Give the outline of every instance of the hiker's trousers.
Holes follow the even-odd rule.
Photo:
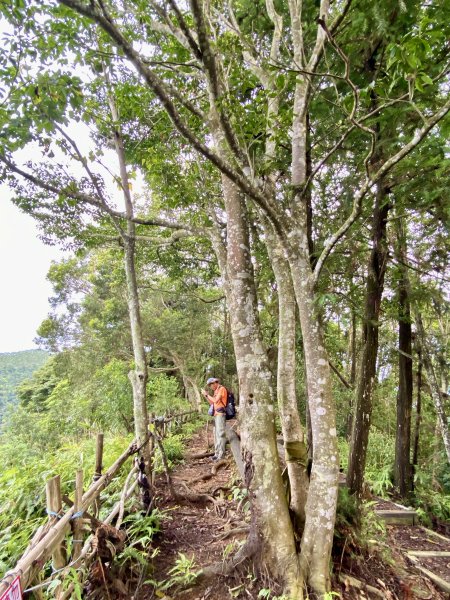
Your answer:
[[[226,440],[225,429],[226,418],[225,414],[216,414],[214,418],[215,430],[215,456],[220,459],[224,457],[225,453]]]

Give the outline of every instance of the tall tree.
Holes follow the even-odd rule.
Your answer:
[[[285,501],[279,491],[279,471],[271,412],[273,392],[259,325],[248,239],[246,202],[256,205],[270,222],[286,253],[300,315],[314,448],[314,459],[301,552],[303,576],[322,597],[330,588],[329,563],[337,495],[338,464],[334,400],[332,396],[327,353],[317,310],[319,278],[326,260],[360,215],[365,197],[403,158],[413,151],[450,109],[450,103],[440,92],[439,84],[446,71],[424,56],[413,79],[404,68],[407,40],[428,8],[417,2],[411,11],[383,24],[385,34],[393,37],[392,77],[380,62],[376,78],[361,77],[361,85],[353,84],[349,59],[337,41],[345,45],[351,60],[359,61],[362,47],[354,41],[354,28],[346,26],[353,20],[366,26],[365,9],[348,3],[331,6],[323,0],[318,9],[294,0],[277,11],[269,0],[260,12],[257,28],[250,26],[247,13],[255,8],[249,4],[232,3],[215,5],[195,0],[187,7],[172,2],[163,9],[158,3],[129,5],[64,0],[56,7],[42,4],[39,8],[56,21],[52,29],[69,45],[78,34],[92,53],[89,33],[101,31],[118,49],[124,78],[134,83],[133,67],[145,85],[142,96],[149,113],[159,104],[174,125],[162,132],[166,143],[176,137],[181,158],[180,179],[194,162],[192,149],[220,171],[222,199],[226,217],[227,239],[221,270],[226,283],[240,383],[244,421],[244,450],[254,498],[256,531],[263,539],[266,559],[276,555],[277,541],[281,542],[283,560],[268,561],[293,595],[301,597],[302,579],[298,573],[297,556]],[[379,161],[373,161],[373,126],[381,118],[397,115],[400,134]],[[312,185],[330,198],[331,218],[325,226],[316,228],[306,201]],[[308,167],[308,112],[312,131],[318,130],[314,168]],[[385,99],[375,109],[369,99],[372,82],[380,87]],[[413,98],[414,81],[430,90],[423,94],[419,113]],[[78,32],[76,19],[70,19],[72,36],[67,35],[68,16],[73,14],[64,5],[87,18]],[[402,119],[408,111],[428,117],[405,127]],[[279,526],[274,530],[272,490],[276,493],[280,516]],[[319,237],[313,269],[310,258],[311,230]],[[442,38],[435,42],[431,54],[446,53]],[[14,169],[13,161],[5,154],[1,159],[8,169]],[[274,489],[267,484],[267,468],[274,477]],[[220,198],[213,207],[220,212],[223,206]],[[142,124],[148,115],[141,112],[137,121]],[[344,169],[332,168],[331,157]],[[381,12],[384,16],[393,8],[387,5]],[[379,15],[380,5],[372,10]]]
[[[380,309],[388,257],[387,230],[387,218],[390,206],[390,202],[387,196],[385,186],[382,182],[377,185],[377,189],[372,228],[372,248],[368,266],[363,327],[363,336],[362,347],[355,398],[354,411],[347,477],[347,483],[352,494],[361,495],[363,488],[365,467],[372,410],[373,390],[376,383],[376,368],[378,348]]]
[[[398,334],[398,350],[399,354],[398,363],[399,382],[397,400],[397,417],[396,440],[394,470],[394,483],[403,498],[407,498],[411,493],[413,484],[412,479],[411,446],[411,424],[413,393],[412,329],[411,320],[410,300],[408,294],[410,288],[408,278],[406,252],[406,242],[405,229],[401,219],[397,219],[396,254],[399,266],[398,309],[399,314],[398,321],[399,325]]]

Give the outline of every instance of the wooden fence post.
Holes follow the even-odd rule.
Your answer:
[[[97,481],[101,477],[102,471],[103,450],[104,434],[102,433],[97,433],[96,450],[96,456],[95,469],[93,479],[93,481]]]
[[[46,491],[47,511],[50,521],[56,523],[61,518],[62,502],[60,480],[60,476],[57,475],[46,482]],[[55,547],[52,553],[52,566],[55,571],[63,568],[66,564],[66,550],[63,541]],[[56,598],[58,598],[61,591],[61,586],[58,586],[54,592]]]
[[[60,518],[53,518],[45,527],[41,528],[33,538],[32,542],[18,561],[15,567],[6,572],[0,582],[0,598],[5,594],[15,577],[20,576],[22,588],[26,589],[29,583],[34,577],[35,570],[40,570],[39,566],[45,563],[57,547],[59,547],[70,527],[74,513],[74,506],[64,513],[60,512]],[[126,450],[114,463],[100,479],[90,486],[83,496],[81,508],[84,512],[91,506],[95,499],[104,488],[108,486],[115,475],[127,459],[136,452],[135,442],[133,441]]]
[[[101,477],[102,471],[103,452],[104,440],[104,434],[98,432],[96,442],[96,455],[95,468],[93,478],[93,482],[97,481]],[[94,516],[98,517],[101,501],[100,496],[98,496],[93,504],[93,512]]]
[[[82,537],[83,531],[83,527],[80,513],[83,493],[83,470],[77,470],[76,474],[75,485],[74,512],[72,528],[73,534],[73,543],[72,562],[78,559],[81,553],[83,545],[83,541]]]

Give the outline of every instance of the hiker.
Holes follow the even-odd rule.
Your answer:
[[[207,385],[213,390],[213,395],[208,394],[207,390],[202,390],[202,394],[208,401],[213,408],[213,412],[215,427],[215,454],[212,459],[214,461],[224,458],[226,441],[225,431],[226,413],[226,409],[228,393],[226,388],[220,384],[219,379],[210,377],[207,381]]]

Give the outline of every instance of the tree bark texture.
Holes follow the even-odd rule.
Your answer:
[[[312,217],[308,204],[302,196],[308,170],[308,144],[307,107],[309,91],[308,80],[298,74],[293,105],[291,183],[293,194],[291,204],[291,216],[285,216],[281,223],[283,231],[282,240],[290,267],[294,291],[299,311],[304,351],[308,401],[313,447],[313,460],[309,492],[306,507],[306,519],[301,545],[300,565],[303,576],[316,594],[322,596],[331,590],[330,573],[330,562],[337,502],[339,467],[335,406],[332,395],[331,378],[327,354],[315,303],[316,299],[310,253],[310,225]],[[289,4],[292,25],[294,48],[294,59],[301,65],[304,59],[301,21],[297,3],[291,0]],[[321,51],[324,32],[319,28],[315,47],[309,66],[315,63]],[[328,14],[328,2],[321,2],[321,14]]]
[[[274,418],[274,397],[271,373],[261,334],[252,264],[250,255],[246,204],[242,194],[230,180],[222,176],[222,187],[227,216],[226,277],[225,288],[229,309],[231,330],[236,359],[236,365],[239,378],[241,441],[246,483],[252,504],[252,514],[257,532],[260,537],[265,563],[274,575],[282,579],[293,598],[302,598],[302,587],[292,525],[289,514],[286,496],[282,480],[277,448]],[[225,258],[219,249],[219,262]]]
[[[289,266],[285,256],[284,249],[269,223],[264,220],[264,226],[266,245],[277,285],[279,318],[277,381],[277,394],[290,489],[290,507],[295,516],[296,527],[301,534],[305,521],[305,508],[309,485],[309,478],[307,472],[308,456],[304,432],[300,419],[296,390],[296,303]]]
[[[397,413],[396,436],[394,471],[394,483],[402,498],[406,498],[412,493],[411,437],[411,423],[413,392],[412,332],[409,293],[408,274],[405,266],[406,252],[405,246],[406,242],[401,222],[397,221],[398,227],[396,245],[396,253],[399,259],[400,279],[398,283],[398,292],[399,356],[398,361],[399,377],[399,382],[397,400]]]
[[[327,355],[319,322],[315,309],[315,297],[313,287],[306,227],[296,235],[291,237],[293,247],[289,259],[295,293],[299,309],[305,360],[306,375],[308,390],[308,402],[313,444],[313,460],[309,490],[306,508],[306,518],[304,532],[302,537],[300,561],[302,572],[315,592],[324,595],[330,588],[330,561],[337,501],[339,468],[335,408],[331,388],[331,379]],[[300,248],[303,253],[297,252],[293,248]]]
[[[182,376],[188,399],[193,408],[201,414],[203,409],[203,405],[200,390],[193,378],[186,374],[182,372]]]
[[[135,432],[137,444],[141,447],[140,454],[144,462],[144,469],[148,484],[151,480],[151,467],[152,449],[149,434],[149,421],[147,405],[147,390],[148,372],[144,346],[135,259],[135,225],[132,220],[134,210],[130,189],[131,189],[126,166],[126,160],[121,131],[119,125],[119,116],[112,92],[109,92],[109,103],[113,120],[116,124],[114,131],[114,142],[120,170],[120,179],[124,200],[127,219],[126,232],[120,231],[124,249],[124,262],[127,290],[127,299],[134,359],[134,369],[128,373],[133,392],[134,418]],[[109,84],[106,71],[105,76]]]
[[[125,257],[125,265],[127,284],[127,299],[135,365],[134,370],[129,372],[129,378],[132,383],[134,412],[135,433],[138,446],[142,445],[141,454],[145,462],[145,471],[149,482],[151,473],[151,449],[149,438],[147,399],[147,384],[148,376],[142,332],[138,292],[134,258],[134,247],[135,243],[133,238],[128,237],[124,245]]]
[[[421,396],[422,392],[422,361],[420,344],[418,344],[416,339],[415,347],[418,357],[416,389],[416,404],[415,425],[413,449],[413,455],[412,462],[414,473],[418,464],[419,454],[420,429],[421,421],[421,416],[422,400]]]
[[[435,371],[427,345],[426,335],[420,312],[414,304],[414,318],[419,339],[422,351],[422,357],[429,385],[431,395],[434,405],[437,417],[437,427],[441,434],[448,462],[450,465],[450,430],[448,426],[448,420],[446,415],[443,395],[436,377]]]
[[[351,310],[351,326],[349,348],[350,378],[350,384],[354,390],[356,379],[357,353],[356,349],[357,323],[356,310],[352,305]],[[346,436],[349,441],[351,437],[353,419],[353,395],[351,394],[349,398],[348,412],[346,426]]]
[[[378,350],[379,322],[381,300],[384,287],[384,279],[388,257],[388,251],[386,242],[387,218],[390,208],[383,184],[381,181],[377,186],[374,211],[372,233],[372,248],[369,261],[367,277],[364,316],[362,347],[355,401],[351,442],[347,478],[347,483],[351,493],[360,496],[362,491],[372,410],[372,399],[376,376],[376,365]]]

